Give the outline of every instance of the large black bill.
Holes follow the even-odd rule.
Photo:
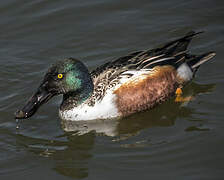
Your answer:
[[[17,111],[15,114],[15,118],[18,119],[23,119],[31,117],[38,109],[41,105],[47,102],[54,94],[53,94],[49,92],[45,89],[43,88],[39,88],[37,92],[30,98],[22,109]]]

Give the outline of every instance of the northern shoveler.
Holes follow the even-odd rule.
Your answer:
[[[36,92],[28,101],[24,107],[15,114],[16,118],[29,118],[35,113],[40,106],[56,95],[63,94],[63,100],[60,106],[59,113],[60,117],[64,120],[70,120],[74,121],[112,118],[128,116],[134,113],[152,108],[177,93],[177,101],[181,101],[181,89],[187,82],[191,81],[200,65],[207,61],[215,55],[214,51],[199,55],[190,55],[186,50],[188,45],[193,37],[201,32],[189,32],[183,37],[165,44],[161,47],[149,50],[135,52],[111,62],[106,63],[89,73],[88,69],[81,61],[71,58],[60,61],[50,67],[43,80]]]

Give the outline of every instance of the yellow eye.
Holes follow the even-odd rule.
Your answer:
[[[58,78],[61,79],[63,76],[63,74],[58,74]]]

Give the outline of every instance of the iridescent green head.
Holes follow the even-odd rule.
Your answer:
[[[92,80],[86,67],[81,61],[71,58],[60,61],[59,61],[50,68],[49,69],[44,79],[52,79],[51,83],[53,84],[51,85],[57,88],[57,93],[61,94],[72,93],[76,91],[81,91],[87,88],[93,88],[92,85]]]
[[[27,118],[33,115],[42,104],[46,103],[49,99],[55,95],[62,94],[66,97],[73,96],[71,97],[80,103],[90,96],[93,90],[93,85],[92,80],[87,68],[83,63],[78,60],[71,58],[69,58],[58,62],[50,67],[44,78],[37,91],[28,101],[22,110],[17,111],[16,118]]]

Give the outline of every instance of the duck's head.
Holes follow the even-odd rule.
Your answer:
[[[59,61],[51,67],[50,67],[45,75],[43,80],[34,94],[27,102],[23,108],[15,113],[15,117],[18,119],[23,119],[31,117],[38,109],[41,105],[49,101],[53,96],[61,94],[71,94],[75,95],[85,91],[91,93],[93,88],[92,81],[87,68],[86,67],[83,63],[75,59],[71,58],[60,61]]]

